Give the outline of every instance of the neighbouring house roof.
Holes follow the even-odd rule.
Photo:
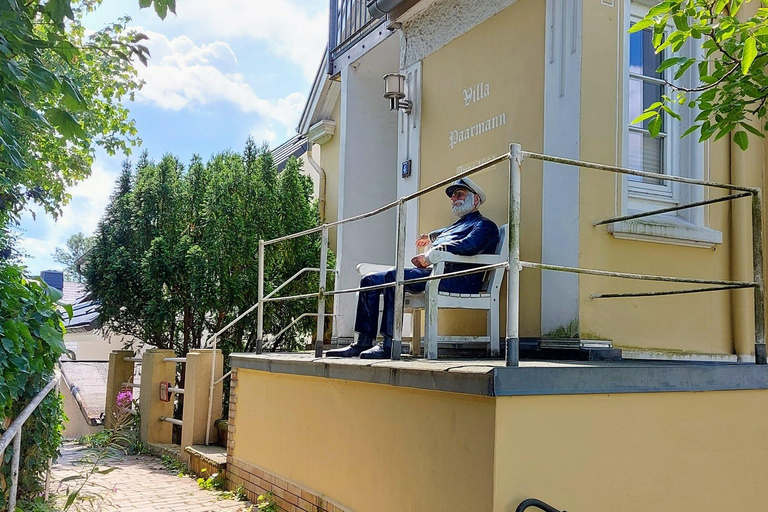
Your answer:
[[[98,311],[97,304],[91,299],[91,295],[88,291],[85,284],[70,282],[65,282],[63,292],[62,303],[71,305],[73,309],[73,315],[71,319],[64,315],[65,320],[64,322],[68,332],[78,332],[89,331],[98,327]]]
[[[109,362],[60,362],[60,366],[64,384],[69,388],[87,422],[93,426],[102,424],[105,411],[105,401],[107,385],[108,368]]]
[[[300,134],[298,134],[279,146],[272,150],[272,155],[278,172],[282,171],[290,157],[293,156],[299,158],[307,152],[307,141],[306,137]]]

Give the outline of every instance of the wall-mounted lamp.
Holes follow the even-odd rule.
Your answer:
[[[395,73],[391,73],[384,76],[383,78],[385,82],[385,92],[383,96],[390,100],[390,110],[396,110],[401,109],[407,114],[411,114],[413,105],[410,100],[405,100],[405,75]]]

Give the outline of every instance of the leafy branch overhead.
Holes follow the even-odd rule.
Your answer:
[[[675,92],[648,106],[632,123],[647,121],[650,134],[655,138],[660,133],[664,113],[680,121],[681,117],[676,110],[679,104],[699,110],[694,123],[682,136],[699,131],[699,141],[717,140],[734,131],[733,140],[742,150],[746,150],[749,144],[748,133],[763,138],[763,130],[768,130],[767,114],[768,80],[766,69],[768,62],[768,6],[768,0],[756,0],[761,6],[749,5],[752,0],[666,0],[650,9],[646,17],[630,27],[630,33],[652,29],[654,46],[657,54],[667,50],[672,55],[662,61],[656,72],[668,75],[664,82]],[[683,87],[676,82],[687,73],[697,74],[699,85],[693,87]],[[701,54],[696,57],[677,55],[687,43],[701,48]]]
[[[97,8],[102,0],[34,0],[28,1],[8,0],[0,3],[0,94],[4,100],[0,104],[0,165],[3,170],[0,181],[0,225],[16,220],[30,203],[36,203],[55,218],[68,199],[66,188],[89,176],[95,148],[99,146],[112,155],[140,142],[134,122],[130,118],[124,100],[132,98],[143,83],[138,79],[134,61],[147,65],[149,51],[145,44],[148,36],[128,29],[129,18],[125,17],[89,35],[82,24],[83,16]],[[140,0],[141,7],[153,6],[160,17],[165,17],[168,11],[175,12],[175,0]]]

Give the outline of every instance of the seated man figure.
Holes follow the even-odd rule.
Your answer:
[[[416,241],[416,246],[420,248],[433,245],[427,252],[411,259],[416,268],[404,268],[405,292],[420,293],[425,290],[425,282],[407,284],[408,280],[431,275],[430,256],[435,251],[446,251],[454,254],[467,256],[495,253],[499,239],[499,231],[495,223],[481,215],[477,208],[486,200],[486,195],[478,185],[468,178],[463,178],[453,182],[445,191],[452,204],[452,212],[460,219],[450,226],[421,236]],[[331,350],[326,353],[326,357],[358,357],[368,359],[379,359],[390,358],[393,332],[395,287],[359,292],[355,328],[358,335],[357,342],[343,348]],[[482,282],[482,272],[440,280],[439,290],[452,293],[479,293]],[[395,281],[395,269],[365,275],[360,282],[361,287],[378,285]],[[384,293],[384,306],[380,329],[383,339],[377,346],[373,346],[377,333],[377,325],[379,310],[379,296]],[[468,269],[477,265],[452,263],[447,262],[445,268],[446,273]]]

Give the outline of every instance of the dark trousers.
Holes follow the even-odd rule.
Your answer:
[[[374,340],[377,335],[377,323],[379,311],[379,296],[384,293],[384,305],[380,328],[380,333],[386,337],[393,337],[395,286],[386,288],[359,292],[355,326],[355,332]],[[411,293],[422,293],[427,285],[423,282],[408,284],[407,280],[425,277],[431,274],[431,269],[404,268],[405,291]],[[364,276],[359,283],[361,287],[390,283],[395,281],[395,269],[393,268],[385,272],[370,273]],[[456,293],[464,293],[461,278],[440,280],[439,290]]]

